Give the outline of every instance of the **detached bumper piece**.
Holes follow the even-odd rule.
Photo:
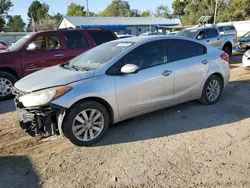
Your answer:
[[[19,123],[21,128],[25,130],[29,135],[34,137],[37,136],[42,136],[46,137],[54,135],[60,135],[61,132],[62,134],[61,127],[57,125],[62,124],[58,121],[62,118],[62,114],[65,114],[64,109],[60,107],[51,105],[38,107],[26,108],[19,102],[17,96],[15,99],[15,103],[18,114],[19,112],[20,119]]]

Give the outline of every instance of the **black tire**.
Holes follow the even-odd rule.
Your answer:
[[[89,100],[87,101],[83,101],[78,103],[71,108],[67,114],[63,123],[63,129],[64,133],[66,136],[70,141],[72,143],[77,146],[87,146],[91,145],[95,143],[105,134],[109,127],[110,121],[110,116],[107,110],[103,105],[99,103],[94,101]],[[74,120],[78,114],[87,109],[91,109],[98,110],[102,115],[104,119],[104,126],[102,130],[98,136],[92,140],[88,141],[79,140],[75,135],[74,136],[72,125],[74,121]]]
[[[228,54],[230,57],[232,54],[232,47],[229,45],[225,45],[222,50]]]
[[[204,85],[202,93],[202,95],[199,101],[203,104],[210,105],[211,105],[217,102],[219,99],[223,90],[223,86],[222,81],[218,76],[213,75],[209,77]],[[218,98],[217,96],[216,100],[211,101],[208,97],[207,95],[207,91],[209,84],[214,80],[218,81],[219,85],[220,88]]]
[[[16,84],[17,78],[11,74],[6,72],[0,71],[0,79],[3,78],[9,80],[12,84],[14,86],[15,82]],[[13,97],[12,92],[9,94],[5,96],[1,96],[1,91],[0,94],[0,101],[11,99]]]

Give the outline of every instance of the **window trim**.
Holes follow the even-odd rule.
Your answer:
[[[169,39],[170,41],[168,44],[168,46],[169,52],[168,52],[170,57],[170,61],[168,62],[175,62],[183,60],[192,58],[204,55],[208,54],[207,53],[207,47],[199,43],[193,41],[181,39]],[[178,41],[184,41],[189,42],[195,44],[195,45],[199,45],[203,46],[205,50],[205,53],[201,55],[199,55],[194,56],[182,59],[177,60],[173,60],[173,58],[171,52],[171,41],[175,41],[173,40]],[[196,46],[196,50],[197,54],[198,54],[198,51],[197,46]]]

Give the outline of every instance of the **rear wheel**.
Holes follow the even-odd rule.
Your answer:
[[[109,113],[108,112],[104,106],[94,101],[84,101],[80,103],[79,103],[72,107],[67,115],[63,125],[64,132],[68,139],[74,144],[78,146],[87,146],[93,144],[99,140],[105,133],[108,129],[110,121]]]
[[[0,101],[9,99],[13,96],[12,93],[12,89],[14,85],[17,80],[12,74],[5,72],[0,71]]]
[[[216,103],[219,99],[223,88],[222,81],[218,76],[213,75],[209,77],[205,84],[203,89],[202,96],[200,99],[200,102],[204,104],[212,104]]]
[[[232,47],[228,45],[226,45],[223,47],[223,51],[227,53],[229,56],[232,55]]]

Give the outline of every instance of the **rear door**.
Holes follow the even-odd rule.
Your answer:
[[[207,34],[206,42],[211,45],[215,47],[216,48],[221,49],[222,47],[222,40],[217,29],[213,28],[209,29],[206,29],[206,36]]]
[[[37,49],[33,51],[29,51],[24,48],[21,53],[21,57],[22,67],[24,74],[25,75],[27,75],[38,70],[51,66],[63,63],[64,61],[62,57],[57,54],[61,54],[61,44],[58,39],[58,36],[56,32],[52,33],[51,32],[49,33],[42,33],[35,36],[29,43],[33,43],[37,44],[38,48]]]
[[[169,43],[170,47],[169,49],[170,51],[171,62],[174,64],[175,76],[174,99],[177,101],[181,100],[190,99],[198,94],[201,88],[202,88],[202,84],[207,74],[208,68],[209,68],[209,64],[206,47],[198,43],[186,40],[174,39]],[[184,50],[180,50],[184,48]]]

